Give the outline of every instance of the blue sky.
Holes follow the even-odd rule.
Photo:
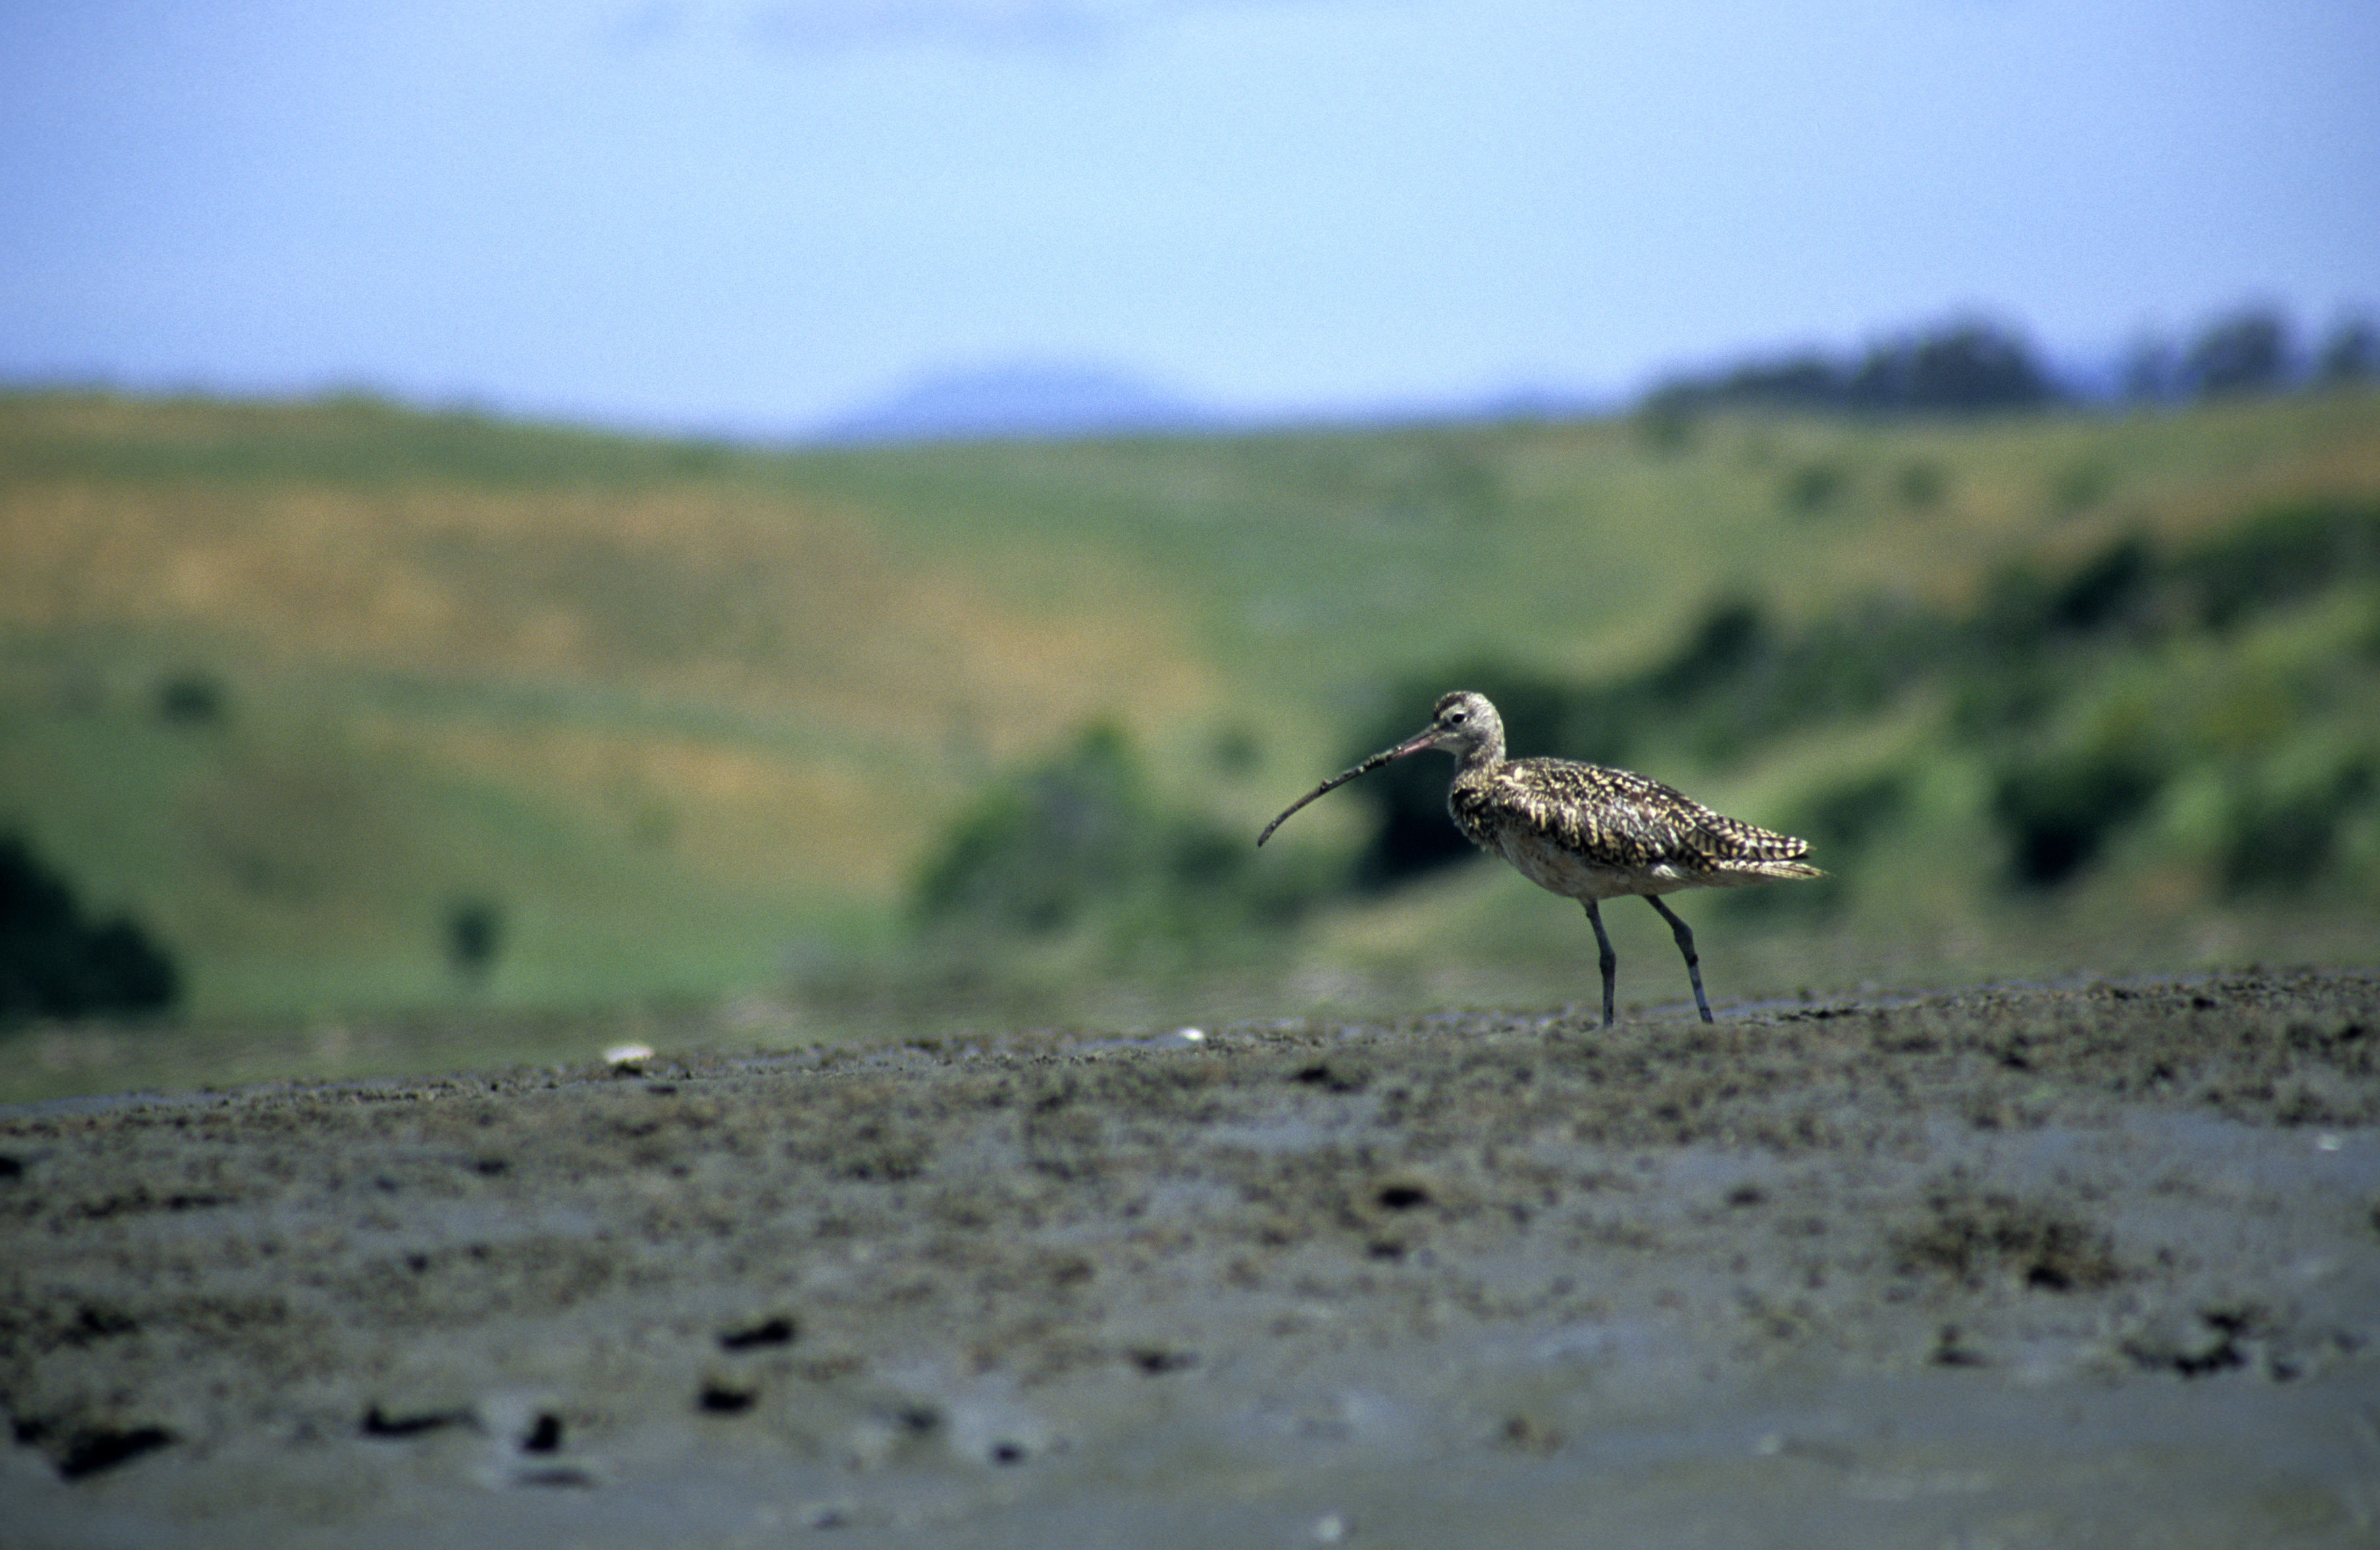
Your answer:
[[[1668,369],[1809,342],[1847,348],[1881,331],[1979,310],[2020,323],[2060,355],[2111,354],[2145,329],[2180,333],[2246,300],[2278,302],[2313,332],[2380,299],[2380,6],[2359,0],[553,0],[0,3],[0,381],[274,394],[362,386],[410,400],[635,425],[784,435],[831,421],[919,376],[1020,362],[1099,364],[1234,413],[1297,415],[1479,400],[1523,389],[1622,394]]]

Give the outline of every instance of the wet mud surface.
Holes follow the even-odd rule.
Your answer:
[[[0,1487],[10,1544],[396,1544],[535,1536],[540,1545],[974,1544],[2356,1545],[2380,1542],[2380,975],[2246,975],[2186,982],[2009,990],[1594,1026],[1580,1011],[1226,1027],[1142,1041],[1036,1038],[451,1078],[0,1109]]]

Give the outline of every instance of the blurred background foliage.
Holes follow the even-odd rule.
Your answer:
[[[2298,348],[2283,321],[2254,309],[2135,355],[2112,399],[2078,405],[2009,330],[1961,321],[1844,358],[1746,364],[1663,386],[1622,414],[1392,427],[770,451],[416,413],[362,396],[264,405],[57,394],[0,398],[0,1013],[25,1048],[17,1092],[302,1070],[393,1069],[595,1047],[593,1030],[667,1016],[684,1037],[759,1042],[1018,1022],[1156,1026],[1228,1016],[1581,1000],[1594,970],[1578,914],[1468,854],[1443,816],[1444,759],[1405,760],[1325,799],[1257,853],[1255,831],[1319,779],[1417,729],[1437,694],[1468,686],[1500,704],[1515,750],[1623,763],[1815,844],[1827,881],[1688,900],[1721,999],[2010,975],[2183,969],[2263,958],[2367,962],[2380,935],[2380,400],[2368,327]],[[1645,912],[1614,912],[1626,999],[1672,1003],[1666,931]]]
[[[1123,971],[1150,961],[1167,968],[1182,955],[1208,958],[1245,949],[1254,936],[1292,926],[1315,898],[1292,881],[1292,868],[1260,868],[1246,838],[1203,811],[1160,802],[1125,732],[1099,721],[1056,757],[998,781],[958,815],[926,858],[915,882],[911,915],[931,945],[975,953],[1005,954],[1026,941],[1057,939],[1095,926],[1110,965]]]
[[[1401,683],[1390,697],[1402,708],[1428,703],[1438,684],[1476,687],[1500,706],[1515,749],[1560,749],[1597,761],[1735,769],[1776,754],[1779,744],[1928,704],[1932,755],[1972,759],[1991,777],[1990,817],[2010,884],[2038,889],[2064,884],[2095,859],[2109,835],[2192,781],[2221,787],[2222,800],[2169,838],[2176,854],[2198,857],[2223,892],[2282,878],[2317,890],[2374,864],[2374,740],[2318,736],[2320,755],[2299,742],[2373,670],[2380,633],[2343,641],[2344,653],[2246,686],[2247,705],[2216,709],[2201,699],[2215,656],[2263,625],[2335,597],[2350,612],[2380,592],[2380,503],[2328,500],[2277,505],[2180,546],[2126,531],[2054,572],[2022,560],[1994,573],[1976,605],[1961,612],[1878,593],[1793,627],[1772,621],[1755,598],[1716,602],[1667,654],[1632,673],[1569,682],[1496,660],[1460,661]],[[1443,818],[1445,769],[1400,761],[1353,790],[1375,813],[1353,875],[1363,887],[1386,890],[1472,852]],[[1860,874],[1859,853],[1900,816],[1915,773],[1905,761],[1805,794],[1784,825],[1817,842],[1835,866],[1833,887],[1735,895],[1742,901],[1837,900]],[[1346,745],[1351,757],[1418,730],[1412,713],[1378,718]]]

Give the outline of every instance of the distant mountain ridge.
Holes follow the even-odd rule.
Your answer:
[[[1070,436],[1137,431],[1187,431],[1217,427],[1225,417],[1116,368],[1061,362],[1019,362],[922,375],[877,404],[823,428],[822,439],[838,443]]]

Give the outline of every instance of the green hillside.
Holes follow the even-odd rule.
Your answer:
[[[1593,953],[1578,912],[1488,866],[1366,871],[1386,808],[1359,786],[1306,812],[1260,855],[1222,849],[1466,673],[1524,696],[1545,740],[1517,750],[1620,757],[1745,817],[1809,833],[1838,878],[1802,890],[1692,902],[1715,994],[1737,999],[1888,980],[2180,966],[2267,957],[2370,961],[2380,913],[2380,398],[2364,392],[2166,411],[1914,422],[1736,415],[780,454],[407,412],[364,399],[266,406],[56,394],[0,398],[0,818],[100,914],[128,913],[176,958],[200,1028],[468,1011],[480,1031],[548,1010],[760,996],[767,1036],[807,1036],[871,1016],[1192,1018],[1338,1004],[1582,999]],[[1119,833],[1081,907],[1014,919],[967,869],[1050,854],[1020,792],[1052,789],[1100,726]],[[1683,979],[1652,912],[1614,907],[1625,998],[1664,1005]],[[959,930],[916,893],[928,876],[980,902]]]

